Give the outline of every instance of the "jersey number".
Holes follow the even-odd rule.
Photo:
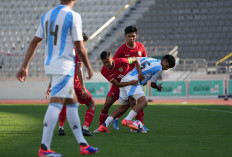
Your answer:
[[[141,64],[141,69],[147,68],[146,67],[147,65],[150,66],[150,62],[146,61]]]
[[[57,44],[57,40],[58,36],[57,38],[58,32],[58,27],[59,29],[58,25],[55,25],[55,30],[53,33],[52,29],[53,31],[52,27],[53,29],[53,20],[50,25],[49,31],[50,35],[54,36],[54,43],[52,44],[56,45]],[[46,42],[47,44],[48,34],[48,22],[47,20],[45,24],[46,30]]]

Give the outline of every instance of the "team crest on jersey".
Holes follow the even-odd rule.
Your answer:
[[[119,71],[122,72],[123,70],[123,68],[119,68]]]
[[[138,55],[141,56],[141,51],[138,51]]]

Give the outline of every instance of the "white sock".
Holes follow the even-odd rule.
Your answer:
[[[107,128],[113,121],[114,119],[112,116],[108,116],[105,122]]]
[[[48,107],[44,118],[43,125],[44,125],[43,130],[42,139],[41,143],[45,145],[47,148],[47,150],[50,150],[51,141],[53,136],[53,134],[58,118],[60,112],[63,106],[62,104],[58,103],[50,103]]]
[[[85,130],[89,130],[89,128],[90,127],[86,126],[81,127]]]
[[[76,103],[71,105],[66,105],[67,109],[67,119],[72,130],[75,137],[79,144],[82,143],[88,144],[84,137],[82,133],[82,129],[80,120],[78,112],[78,104]]]
[[[131,110],[125,119],[128,120],[132,120],[136,117],[137,113],[133,110]]]

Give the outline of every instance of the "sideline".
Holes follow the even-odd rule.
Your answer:
[[[187,105],[193,105],[191,104],[199,105],[205,104],[203,105],[231,105],[232,107],[232,99],[225,101],[222,99],[152,99],[154,100],[147,102],[150,104],[148,105],[163,104],[170,104]],[[0,104],[48,104],[49,100],[43,99],[45,100],[0,100]],[[104,104],[105,100],[106,99],[95,99],[93,100],[97,103],[95,104]],[[115,104],[119,103],[116,100]]]

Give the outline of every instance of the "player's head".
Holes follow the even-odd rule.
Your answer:
[[[85,42],[89,41],[88,40],[88,36],[84,33],[86,32],[82,32],[83,40]]]
[[[167,54],[169,55],[165,55],[162,59],[161,61],[162,69],[163,70],[168,70],[169,68],[173,68],[175,65],[175,58],[171,55]]]
[[[60,0],[61,2],[61,4],[70,5],[72,7],[76,1],[77,0]]]
[[[129,26],[125,28],[124,33],[125,31],[125,36],[127,44],[130,46],[134,46],[137,36],[137,28],[134,26]]]
[[[112,59],[111,55],[109,51],[103,51],[100,55],[100,57],[104,66],[109,69],[112,69],[113,65],[113,57]]]

